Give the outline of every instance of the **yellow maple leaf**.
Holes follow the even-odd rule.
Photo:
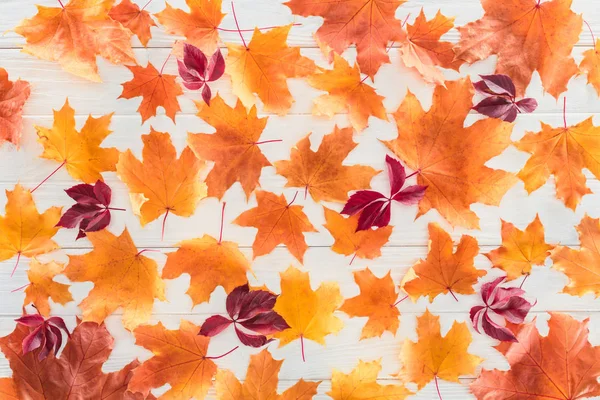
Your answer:
[[[150,319],[155,299],[165,301],[165,285],[157,271],[157,263],[152,259],[144,256],[137,249],[127,229],[125,229],[120,236],[116,236],[106,230],[95,232],[88,232],[87,236],[94,248],[91,252],[81,255],[69,255],[69,262],[65,270],[65,274],[72,282],[94,282],[94,287],[79,305],[83,312],[83,321],[92,321],[100,323],[113,312],[119,308],[123,310],[122,320],[123,326],[127,329],[132,330]]]
[[[7,202],[5,206],[5,215],[0,217],[0,261],[8,260],[17,254],[17,261],[13,273],[17,267],[21,256],[32,257],[53,251],[60,247],[52,239],[59,229],[56,225],[60,219],[62,207],[51,207],[40,215],[34,202],[30,191],[17,184],[12,191],[6,190]]]
[[[540,220],[538,215],[527,227],[524,232],[520,230],[511,223],[502,220],[502,226],[501,230],[502,240],[502,246],[484,255],[493,263],[494,267],[499,268],[505,271],[507,275],[507,280],[514,280],[521,276],[530,274],[533,265],[543,265],[550,252],[555,246],[547,244],[544,239],[544,228]]]
[[[142,136],[144,147],[142,153],[143,161],[139,161],[129,149],[121,154],[116,168],[118,177],[128,186],[134,213],[139,216],[142,226],[153,221],[165,212],[165,220],[169,213],[185,217],[191,216],[194,212],[199,201],[206,196],[206,185],[200,182],[199,175],[205,164],[195,156],[190,148],[186,147],[178,158],[169,133],[159,132],[151,128],[151,133]]]
[[[343,298],[340,293],[338,284],[333,282],[323,282],[315,292],[311,289],[309,274],[291,266],[284,272],[280,273],[281,279],[281,294],[277,299],[273,310],[283,317],[291,328],[275,333],[274,337],[280,340],[280,347],[284,346],[297,339],[301,340],[302,353],[304,359],[304,339],[311,340],[323,345],[325,344],[325,336],[338,333],[343,328],[343,322],[332,314],[342,304]]]
[[[320,70],[308,78],[309,84],[314,87],[329,92],[315,99],[312,113],[317,116],[324,115],[331,118],[336,114],[347,111],[350,122],[354,129],[359,132],[367,127],[369,117],[372,116],[388,122],[387,114],[383,104],[384,97],[377,94],[374,88],[366,84],[361,78],[358,66],[351,67],[345,59],[335,54],[332,70]]]
[[[38,137],[38,141],[44,147],[44,151],[40,157],[57,161],[66,167],[67,172],[75,179],[91,184],[103,179],[101,173],[107,171],[115,171],[115,165],[119,156],[117,148],[101,148],[100,144],[112,132],[108,129],[113,113],[97,118],[89,116],[80,132],[75,129],[75,111],[71,108],[67,99],[62,109],[58,111],[54,110],[54,121],[52,129],[35,125]]]
[[[365,362],[360,359],[357,366],[349,375],[335,369],[333,371],[331,383],[331,390],[326,394],[335,400],[361,400],[374,399],[397,400],[402,400],[414,393],[407,389],[402,385],[383,385],[377,382],[378,375],[381,370],[381,364],[380,360],[369,362]]]
[[[265,112],[272,112],[281,115],[286,115],[294,101],[287,85],[287,79],[294,77],[304,77],[314,73],[316,66],[312,60],[300,55],[300,49],[296,47],[288,47],[286,42],[289,31],[292,25],[272,28],[267,33],[262,33],[259,29],[255,29],[251,40],[246,47],[246,43],[242,46],[236,44],[226,43],[228,50],[225,72],[231,76],[233,92],[247,108],[256,103],[255,93],[263,103]]]
[[[471,335],[466,323],[454,322],[451,328],[445,336],[441,337],[439,318],[427,311],[417,318],[417,328],[418,342],[413,342],[406,339],[403,345],[400,356],[402,368],[398,375],[403,381],[416,383],[419,390],[433,380],[439,379],[459,383],[460,375],[470,375],[474,373],[476,368],[483,360],[479,357],[469,354],[468,348],[472,341]]]
[[[53,280],[55,276],[62,273],[64,269],[64,264],[54,262],[42,263],[35,258],[31,260],[27,274],[30,284],[26,287],[24,305],[33,304],[41,315],[46,316],[50,316],[50,308],[48,300],[49,298],[56,303],[63,305],[73,300],[72,296],[68,289],[69,285],[60,283]]]

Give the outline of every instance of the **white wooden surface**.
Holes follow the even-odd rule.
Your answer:
[[[114,132],[103,144],[141,154],[140,134],[148,133],[150,126],[170,133],[179,151],[185,144],[186,132],[213,132],[212,128],[195,116],[193,101],[200,95],[187,92],[179,98],[182,110],[176,117],[176,125],[161,112],[143,125],[136,111],[141,99],[117,100],[122,83],[132,78],[128,69],[99,61],[102,84],[86,82],[62,71],[57,63],[43,62],[18,51],[25,40],[10,31],[24,18],[35,15],[35,4],[57,6],[56,0],[0,0],[0,45],[0,66],[7,69],[12,79],[20,77],[32,83],[32,95],[25,108],[23,145],[19,152],[7,145],[0,150],[0,208],[5,203],[4,189],[11,189],[17,181],[31,189],[56,167],[55,163],[37,158],[42,149],[35,139],[33,124],[52,125],[52,109],[60,108],[68,95],[80,127],[89,112],[98,115],[115,111],[111,127]],[[346,325],[337,336],[328,336],[325,348],[309,341],[306,345],[307,363],[301,361],[299,342],[277,349],[275,343],[269,346],[276,358],[286,358],[280,376],[280,392],[300,378],[322,381],[317,399],[327,399],[332,368],[349,372],[360,360],[382,359],[383,369],[380,378],[390,384],[396,381],[389,375],[399,371],[398,352],[405,337],[415,340],[416,317],[427,308],[440,317],[444,334],[454,320],[468,321],[468,309],[479,301],[478,296],[460,296],[457,303],[450,295],[438,297],[431,305],[423,298],[415,304],[406,301],[400,304],[401,326],[395,338],[387,332],[381,338],[358,341],[365,318],[350,318],[339,312]],[[409,267],[426,254],[427,222],[436,221],[451,230],[434,211],[413,222],[416,209],[397,206],[393,211],[394,232],[379,259],[353,261],[329,250],[333,240],[324,227],[322,206],[298,195],[297,203],[305,206],[305,211],[318,232],[305,235],[309,246],[302,269],[310,272],[313,287],[326,280],[338,281],[345,298],[359,293],[351,272],[368,266],[380,277],[389,270],[398,284]],[[600,182],[587,172],[589,186],[595,194],[588,195],[574,213],[555,198],[553,180],[529,196],[520,182],[506,194],[500,207],[472,206],[481,219],[481,231],[452,230],[455,239],[466,233],[478,238],[482,254],[500,245],[500,217],[523,229],[539,212],[549,243],[578,246],[578,239],[574,227],[585,213],[600,217]],[[139,248],[157,248],[162,253],[146,253],[163,265],[166,252],[172,251],[178,241],[208,234],[218,236],[220,209],[217,199],[204,199],[190,219],[169,216],[164,241],[160,236],[160,220],[142,228],[134,214],[116,212],[109,230],[119,234],[126,225]],[[310,131],[314,147],[337,124],[348,125],[345,114],[328,121],[310,116],[312,99],[320,93],[301,80],[288,81],[296,102],[287,117],[271,116],[261,139],[284,139],[281,143],[266,144],[261,148],[271,162],[288,157],[290,147]],[[538,300],[529,319],[536,318],[542,333],[547,332],[548,311],[568,312],[580,319],[591,317],[591,343],[600,346],[600,302],[590,295],[581,298],[558,294],[568,280],[564,275],[549,268],[550,259],[544,267],[537,267],[524,288]],[[236,11],[242,28],[299,22],[303,24],[292,29],[288,44],[303,47],[302,53],[325,65],[311,35],[321,23],[321,18],[295,18],[279,0],[236,0]],[[190,281],[187,275],[167,282],[167,301],[155,303],[153,322],[161,321],[174,330],[182,318],[200,323],[210,314],[224,312],[225,291],[218,287],[209,302],[193,308],[186,291]],[[429,108],[433,88],[422,83],[414,73],[400,66],[396,49],[391,51],[392,64],[382,67],[374,83],[389,112],[396,110],[408,88]],[[24,294],[10,291],[27,283],[26,261],[22,261],[14,277],[9,278],[15,259],[0,264],[0,336],[10,333],[21,310]],[[362,163],[383,170],[385,149],[377,140],[396,137],[395,124],[372,119],[369,127],[354,139],[361,144],[349,155],[346,164]],[[483,12],[478,0],[410,0],[398,10],[397,18],[404,19],[409,12],[414,19],[422,6],[429,17],[439,9],[461,25],[481,17]],[[562,103],[543,93],[537,73],[527,92],[541,104],[535,114],[519,116],[512,139],[518,139],[528,130],[538,130],[540,120],[555,125],[562,125]],[[596,124],[600,124],[600,100],[583,75],[570,80],[568,93],[568,123],[572,125],[594,114]],[[238,242],[249,258],[255,230],[229,224],[239,213],[257,204],[253,196],[248,204],[238,183],[225,194],[226,208],[224,239]],[[133,335],[124,329],[118,314],[108,317],[107,324],[117,343],[104,371],[117,370],[134,358],[147,359],[151,353],[134,345]],[[285,248],[278,248],[270,254],[254,260],[252,284],[265,284],[276,292],[279,288],[279,273],[297,262]],[[40,211],[50,206],[71,204],[63,190],[76,183],[62,170],[34,193]],[[147,60],[161,66],[175,38],[154,27],[153,38],[145,49],[134,39],[138,61],[144,66]],[[475,333],[470,352],[485,358],[482,367],[508,369],[505,359],[491,347],[495,341]],[[75,230],[61,230],[56,237],[63,249],[42,258],[66,261],[66,254],[81,254],[91,249],[88,240],[74,241]],[[64,317],[72,327],[79,311],[76,304],[85,297],[93,284],[80,282],[71,288],[75,301],[65,306],[53,305],[53,313]],[[229,369],[243,379],[250,355],[257,350],[242,348],[217,362],[220,367]],[[510,147],[505,153],[487,163],[491,166],[517,172],[529,156]],[[600,35],[600,9],[594,0],[574,0],[573,9],[581,13],[595,32]],[[440,381],[440,387],[445,400],[472,399],[467,386],[474,377],[465,375],[462,385]],[[260,183],[263,189],[292,196],[296,190],[283,188],[285,181],[270,168],[264,168]],[[112,172],[104,175],[114,194],[114,206],[130,209],[126,188]],[[449,79],[494,71],[494,58],[446,74]],[[211,341],[210,354],[220,354],[238,343],[230,330]],[[226,76],[213,86],[231,105],[235,100]],[[577,62],[593,42],[586,29],[574,51]],[[410,399],[437,399],[433,382]],[[155,13],[164,8],[164,0],[154,0],[146,9]],[[0,376],[10,376],[7,360],[0,356]],[[480,254],[475,261],[478,267],[490,270],[490,262]],[[386,178],[384,174],[375,178],[374,187],[385,190]],[[241,43],[236,33],[223,33],[222,40]],[[227,14],[221,27],[234,28],[232,16]],[[185,0],[170,0],[171,6],[186,9]],[[166,73],[176,73],[176,64],[172,59],[166,66]],[[447,40],[456,41],[459,34],[454,30],[447,35]],[[356,52],[350,48],[343,55],[352,61]],[[500,275],[499,270],[493,270],[484,280]],[[468,124],[480,117],[469,115]],[[229,12],[229,3],[224,1],[224,12]],[[338,203],[326,205],[340,210]]]

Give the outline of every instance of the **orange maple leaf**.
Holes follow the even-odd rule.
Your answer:
[[[403,381],[416,383],[419,390],[434,379],[437,385],[438,378],[447,381],[459,383],[459,376],[473,374],[476,367],[484,360],[468,353],[468,348],[472,341],[471,334],[465,322],[459,323],[455,321],[446,335],[442,338],[439,317],[431,314],[427,309],[424,314],[417,318],[417,328],[418,342],[413,342],[406,338],[401,351],[400,356],[403,366],[398,375]]]
[[[61,110],[54,110],[54,120],[52,129],[35,125],[38,137],[38,141],[44,147],[44,151],[40,157],[56,161],[65,166],[68,173],[75,179],[91,184],[103,179],[101,173],[108,171],[115,171],[115,165],[120,153],[116,148],[103,148],[99,146],[111,132],[109,127],[113,113],[97,118],[89,116],[80,132],[77,132],[75,122],[75,110],[71,108],[67,99]]]
[[[178,330],[167,330],[160,322],[156,325],[150,326],[146,325],[138,327],[134,332],[136,340],[136,345],[144,347],[153,353],[153,357],[134,370],[133,376],[129,384],[129,389],[147,395],[151,389],[160,387],[168,383],[171,388],[160,397],[175,400],[204,399],[212,383],[213,378],[217,371],[217,367],[207,354],[207,350],[210,338],[198,334],[201,328],[188,321],[182,320]]]
[[[505,342],[496,347],[506,358],[511,367],[509,371],[483,370],[478,378],[471,384],[470,389],[478,400],[494,399],[533,400],[555,399],[560,400],[592,398],[600,395],[600,385],[598,381],[600,374],[600,346],[593,347],[588,340],[589,331],[588,327],[589,319],[580,322],[565,314],[557,313],[550,313],[548,336],[541,336],[537,330],[535,322],[519,327],[516,334],[518,341],[513,343]]]
[[[17,267],[21,256],[32,257],[53,251],[60,247],[52,239],[59,229],[56,225],[60,219],[62,207],[51,207],[40,215],[34,202],[30,191],[17,184],[12,191],[6,190],[7,201],[5,207],[5,215],[0,217],[0,261],[8,260],[17,254],[17,261],[13,273]]]
[[[232,223],[247,227],[254,227],[258,229],[253,245],[253,258],[270,253],[278,244],[284,244],[293,256],[302,263],[304,254],[308,247],[304,238],[303,232],[317,232],[303,211],[303,206],[292,205],[294,199],[288,203],[283,194],[278,196],[270,192],[258,191],[256,195],[258,206],[240,214]]]
[[[13,378],[0,378],[0,395],[2,395],[2,399],[11,400],[11,399],[18,400],[18,395],[16,390],[16,386]]]
[[[554,262],[552,268],[561,271],[567,275],[570,281],[563,289],[563,293],[567,293],[576,296],[583,296],[587,293],[593,293],[596,297],[600,297],[600,220],[585,215],[577,227],[579,235],[580,245],[580,249],[574,249],[564,246],[558,246],[551,252],[551,258]]]
[[[179,158],[168,133],[159,132],[151,128],[151,133],[142,136],[144,147],[142,153],[143,161],[139,161],[130,150],[122,153],[117,164],[117,175],[128,187],[130,191],[130,197],[134,213],[139,216],[142,226],[156,219],[164,213],[163,228],[164,234],[164,223],[169,213],[185,217],[191,216],[194,212],[199,201],[206,196],[206,185],[200,182],[199,177],[200,172],[204,166],[204,162],[196,158],[191,149],[187,147],[182,151]]]
[[[554,128],[542,122],[540,133],[529,132],[519,141],[514,144],[518,149],[532,154],[523,168],[519,171],[518,176],[525,184],[525,189],[530,193],[540,188],[552,174],[555,178],[556,196],[568,207],[575,210],[584,195],[592,193],[586,184],[586,178],[582,170],[586,168],[600,180],[600,127],[593,126],[593,117],[589,117],[575,126],[567,127],[566,120],[563,127]]]
[[[324,225],[334,238],[336,242],[331,246],[334,252],[348,256],[354,253],[351,264],[355,257],[373,259],[381,256],[381,247],[387,243],[394,227],[390,226],[372,229],[357,231],[359,214],[346,218],[337,212],[325,207],[324,208],[326,223]]]
[[[187,42],[199,48],[206,54],[212,54],[215,50],[220,40],[217,28],[226,14],[221,12],[222,0],[186,0],[186,3],[190,9],[190,13],[174,8],[167,3],[165,9],[155,15],[159,21],[165,28],[167,33],[186,37]]]
[[[129,0],[122,0],[119,4],[112,7],[108,15],[114,20],[120,23],[138,37],[143,46],[147,47],[148,42],[152,36],[150,28],[157,25],[151,17],[149,13],[134,3]]]
[[[72,0],[62,7],[53,7],[37,6],[38,12],[33,18],[23,20],[20,25],[15,28],[16,33],[25,37],[27,42],[23,48],[24,52],[48,61],[58,61],[64,70],[75,75],[94,81],[101,81],[96,63],[96,59],[98,55],[115,64],[136,65],[135,56],[131,47],[131,32],[118,22],[111,19],[108,14],[115,0]]]
[[[218,94],[211,101],[210,106],[204,103],[196,102],[199,111],[197,115],[217,130],[212,134],[196,134],[188,133],[188,144],[198,158],[211,161],[215,163],[206,180],[208,188],[208,196],[221,198],[225,193],[236,181],[240,182],[248,199],[258,185],[262,168],[271,165],[259,148],[259,138],[266,125],[268,118],[258,118],[256,107],[252,107],[249,113],[238,99],[235,109],[226,104]]]
[[[595,89],[598,95],[600,95],[600,51],[596,49],[600,48],[600,39],[594,44],[594,48],[588,50],[583,53],[583,58],[578,68],[583,72],[587,74],[587,78],[588,84],[591,84]]]
[[[334,368],[331,381],[331,390],[326,394],[334,400],[350,400],[373,399],[402,400],[413,393],[401,385],[383,385],[377,382],[378,376],[381,369],[381,360],[366,362],[360,360],[357,366],[350,374],[346,374]]]
[[[455,298],[455,293],[468,295],[475,293],[473,286],[480,278],[488,273],[484,270],[477,270],[474,265],[474,258],[479,254],[479,247],[476,239],[467,235],[462,236],[455,253],[453,250],[452,238],[436,223],[430,223],[428,227],[429,233],[429,250],[426,260],[420,260],[413,266],[404,279],[402,287],[414,301],[422,296],[429,296],[429,301],[433,302],[434,298],[441,294],[452,294]]]
[[[166,74],[157,70],[149,61],[146,67],[136,66],[128,67],[133,74],[133,79],[122,84],[123,88],[121,95],[118,98],[130,99],[136,97],[142,96],[142,100],[140,105],[137,110],[141,115],[143,123],[152,116],[156,116],[157,107],[163,107],[167,116],[174,122],[176,113],[181,110],[177,97],[183,94],[182,88],[176,81],[177,76]]]
[[[404,0],[334,0],[325,2],[317,0],[291,0],[284,4],[291,9],[293,13],[304,17],[317,16],[324,18],[323,25],[315,32],[315,38],[324,52],[331,58],[334,53],[341,54],[354,43],[357,49],[357,61],[362,71],[372,78],[379,69],[382,64],[390,62],[387,52],[388,43],[403,40],[402,22],[395,18],[397,8],[405,2]]]
[[[400,43],[399,49],[402,61],[406,67],[413,68],[418,71],[426,82],[440,84],[444,84],[444,74],[436,67],[449,68],[458,71],[464,61],[459,59],[455,59],[452,42],[441,41],[440,38],[454,27],[454,18],[445,17],[439,10],[434,18],[428,21],[422,9],[414,24],[408,24],[406,40]]]
[[[166,286],[158,274],[156,262],[152,259],[144,256],[137,249],[126,228],[118,237],[106,230],[95,232],[89,232],[87,236],[94,248],[91,252],[81,255],[69,255],[69,261],[64,273],[72,282],[94,282],[94,287],[79,305],[83,312],[84,321],[94,321],[100,323],[113,312],[119,308],[123,310],[122,321],[124,328],[131,330],[148,321],[151,315],[155,299],[166,301],[164,290]]]
[[[544,237],[544,228],[540,220],[538,215],[527,227],[524,232],[520,230],[511,223],[502,220],[502,226],[501,230],[502,240],[502,246],[484,255],[493,263],[494,267],[499,268],[505,271],[507,275],[507,280],[513,280],[525,275],[529,275],[533,265],[543,265],[550,252],[555,246],[546,244]]]
[[[301,56],[299,47],[288,47],[286,42],[289,31],[292,25],[272,28],[265,33],[255,28],[251,42],[242,46],[231,43],[226,43],[228,49],[225,72],[230,75],[233,87],[233,92],[247,108],[256,103],[255,93],[264,105],[264,112],[272,112],[282,115],[286,115],[294,101],[287,85],[287,79],[294,77],[304,77],[313,73],[316,67],[312,59]]]
[[[8,72],[4,69],[0,67],[0,142],[5,141],[10,142],[19,147],[22,131],[22,113],[23,107],[30,94],[30,86],[28,82],[19,79],[13,82],[8,79]]]
[[[49,316],[50,312],[49,297],[54,302],[63,305],[73,300],[72,296],[68,289],[69,285],[56,282],[52,279],[57,275],[62,273],[65,265],[54,262],[42,263],[35,258],[31,260],[27,274],[30,284],[26,287],[25,292],[24,306],[28,304],[33,304],[39,313],[44,316]]]
[[[395,304],[398,296],[395,289],[395,285],[392,279],[389,271],[383,278],[378,278],[373,274],[369,268],[359,271],[354,271],[354,279],[360,289],[360,295],[345,300],[340,310],[352,317],[368,317],[367,323],[363,328],[361,334],[361,340],[373,337],[380,337],[386,330],[395,335],[399,326],[399,319],[400,313]]]
[[[489,205],[498,205],[503,195],[517,182],[513,174],[500,170],[495,170],[485,166],[487,161],[503,152],[510,144],[510,136],[513,125],[494,118],[481,119],[465,129],[464,121],[471,108],[474,90],[469,78],[464,78],[457,81],[446,81],[445,86],[436,86],[430,111],[425,112],[416,97],[410,91],[394,115],[398,129],[398,139],[383,142],[409,167],[418,172],[417,183],[427,187],[424,198],[420,201],[418,217],[435,208],[453,227],[458,225],[470,228],[479,228],[479,217],[469,208],[472,203],[479,202]]]
[[[284,346],[295,340],[300,339],[303,359],[304,361],[304,339],[312,340],[322,345],[325,345],[325,337],[330,334],[336,334],[343,328],[343,322],[333,314],[343,302],[338,284],[334,282],[323,282],[315,292],[311,288],[309,274],[291,266],[284,272],[280,273],[281,279],[281,294],[277,299],[273,310],[283,317],[288,324],[290,328],[274,334],[273,336],[280,340],[280,347]]]
[[[380,172],[371,167],[358,165],[350,166],[342,165],[343,161],[358,144],[354,142],[352,138],[353,132],[352,128],[345,128],[339,129],[336,124],[332,133],[324,136],[317,152],[311,150],[310,134],[297,143],[291,151],[290,159],[274,162],[278,173],[287,179],[286,187],[305,187],[305,192],[309,192],[315,202],[332,201],[345,202],[348,198],[348,192],[363,189],[369,189],[371,179]]]
[[[277,394],[278,378],[279,372],[284,360],[275,360],[266,348],[259,353],[250,356],[250,361],[245,379],[242,384],[230,370],[218,370],[215,383],[217,398],[221,400],[245,400],[249,399],[274,400],[311,400],[317,393],[317,388],[321,382],[308,382],[301,379],[287,389],[280,395]]]
[[[571,55],[574,45],[578,42],[582,27],[582,17],[570,11],[572,0],[554,0],[542,2],[538,0],[511,0],[505,1],[481,0],[485,12],[484,17],[459,28],[461,38],[455,50],[456,58],[471,63],[484,59],[492,55],[498,55],[496,73],[509,75],[514,82],[518,98],[522,97],[531,80],[534,71],[538,71],[545,90],[556,98],[567,89],[567,84],[571,77],[578,73],[578,69]]]
[[[322,95],[315,99],[312,113],[317,116],[324,115],[332,119],[335,114],[347,111],[349,120],[354,129],[359,132],[367,128],[369,116],[373,116],[387,122],[388,118],[383,103],[384,97],[377,94],[374,88],[366,84],[360,76],[360,72],[357,65],[351,67],[345,59],[335,54],[332,71],[320,69],[317,73],[307,78],[310,85],[318,89],[326,91],[330,94]]]

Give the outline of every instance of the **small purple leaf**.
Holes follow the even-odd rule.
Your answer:
[[[424,196],[427,186],[418,185],[414,185],[406,188],[397,193],[392,199],[401,203],[405,205],[413,205],[418,203]]]
[[[495,75],[480,75],[487,87],[493,94],[500,95],[510,95],[513,99],[516,95],[516,90],[514,84],[512,80],[509,76],[501,74],[497,74]]]
[[[236,327],[235,332],[242,344],[247,346],[256,348],[261,347],[273,340],[267,340],[266,336],[260,335],[255,335],[247,334],[243,332]]]
[[[386,163],[388,170],[388,175],[390,183],[391,193],[392,196],[399,192],[404,185],[406,178],[405,168],[401,164],[399,161],[393,158],[386,154]]]
[[[222,316],[218,315],[215,315],[208,318],[202,325],[199,334],[205,336],[212,337],[218,334],[227,328],[232,322],[232,321]]]
[[[370,190],[363,190],[357,192],[350,196],[348,201],[341,212],[341,214],[350,215],[354,215],[356,214],[373,202],[378,201],[383,201],[388,199],[384,195],[378,192]]]

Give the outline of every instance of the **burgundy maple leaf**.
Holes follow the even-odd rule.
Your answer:
[[[522,324],[533,304],[523,298],[525,291],[519,288],[512,287],[508,288],[498,287],[507,277],[501,277],[491,282],[484,284],[481,289],[482,298],[485,304],[473,307],[470,311],[470,317],[476,331],[481,334],[479,327],[480,323],[485,333],[489,336],[501,341],[516,342],[517,338],[507,327],[500,325],[493,320],[490,314],[503,318],[507,321],[514,324]]]
[[[417,185],[409,186],[403,189],[406,179],[414,175],[407,176],[404,168],[399,161],[389,156],[386,156],[391,195],[387,197],[379,192],[371,190],[365,190],[359,191],[350,196],[341,213],[352,216],[360,212],[358,224],[356,231],[365,230],[369,229],[374,226],[379,227],[383,227],[389,224],[391,217],[391,202],[394,201],[407,205],[417,204],[423,197],[425,192],[426,186]]]
[[[29,327],[31,332],[23,339],[22,346],[23,355],[38,348],[42,348],[37,357],[40,361],[46,358],[54,348],[54,352],[56,355],[62,344],[62,337],[61,328],[70,338],[70,334],[62,318],[55,316],[44,319],[40,314],[27,314],[15,320],[17,323]]]
[[[209,60],[200,49],[192,45],[185,43],[183,53],[183,61],[178,60],[178,68],[179,74],[183,80],[183,85],[190,90],[197,90],[202,89],[202,97],[206,104],[210,105],[212,94],[207,82],[212,82],[217,80],[224,74],[225,65],[223,56],[218,48]]]
[[[126,211],[123,209],[109,207],[111,202],[111,188],[103,182],[99,180],[94,185],[86,184],[76,185],[66,190],[67,195],[77,202],[63,214],[56,226],[68,228],[74,228],[79,225],[79,230],[76,240],[86,236],[86,232],[92,232],[102,230],[110,223],[111,217],[110,210]]]
[[[472,108],[484,115],[500,119],[509,122],[514,122],[518,113],[531,113],[537,108],[538,104],[536,100],[532,98],[525,98],[516,102],[516,92],[514,84],[511,78],[506,75],[498,74],[496,75],[481,75],[482,81],[474,83],[474,87],[478,92],[488,96]]]
[[[288,324],[279,314],[272,310],[278,296],[265,290],[250,290],[248,284],[236,288],[227,296],[226,309],[230,319],[220,315],[210,316],[203,324],[199,333],[200,335],[212,337],[220,333],[233,323],[238,339],[245,345],[252,347],[261,347],[274,339],[268,339],[265,335],[271,335],[289,328]],[[258,335],[245,332],[247,331],[258,333]]]

